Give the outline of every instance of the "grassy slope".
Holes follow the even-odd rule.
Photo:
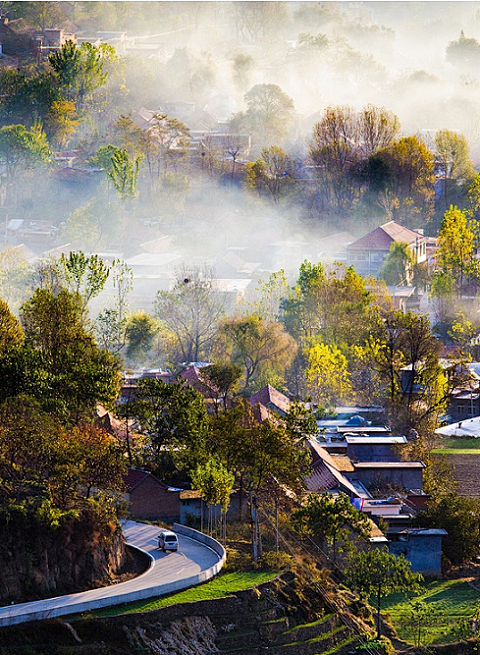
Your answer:
[[[275,578],[279,574],[276,572],[250,571],[246,572],[234,572],[221,574],[214,579],[204,584],[169,595],[138,602],[127,606],[115,607],[108,609],[96,611],[92,613],[95,617],[110,616],[155,610],[173,604],[225,597],[231,593],[247,589]]]
[[[426,644],[435,643],[449,643],[465,636],[461,632],[462,627],[474,613],[480,605],[480,592],[470,586],[466,580],[445,580],[423,584],[419,595],[414,597],[428,604],[429,612],[422,628],[422,643]],[[389,613],[400,638],[412,643],[415,641],[409,601],[404,594],[393,594],[382,601],[382,610]]]

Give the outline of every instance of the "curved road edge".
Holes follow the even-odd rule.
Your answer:
[[[0,607],[0,627],[16,625],[22,623],[81,613],[88,611],[137,601],[164,595],[198,585],[209,580],[219,573],[226,560],[226,552],[224,547],[213,538],[191,528],[178,524],[174,524],[174,530],[179,534],[214,552],[218,559],[214,564],[193,575],[182,577],[164,584],[155,584],[149,586],[151,576],[155,569],[156,560],[149,552],[127,541],[127,543],[146,554],[151,560],[149,568],[139,576],[132,580],[88,592],[82,592],[59,597],[4,607]],[[143,580],[141,588],[130,589],[133,581],[137,582]],[[102,595],[102,589],[111,591],[114,587],[117,593],[113,595]],[[92,598],[88,598],[89,594],[96,595]]]

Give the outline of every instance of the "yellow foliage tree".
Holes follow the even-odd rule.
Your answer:
[[[318,341],[304,350],[304,354],[308,362],[308,367],[306,371],[307,388],[314,402],[320,405],[329,407],[347,398],[351,391],[350,374],[347,369],[347,359],[336,345],[330,346]]]

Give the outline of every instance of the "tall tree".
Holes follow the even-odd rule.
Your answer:
[[[387,285],[406,285],[412,280],[413,272],[413,268],[415,264],[414,258],[407,244],[395,241],[391,244],[389,252],[383,263],[378,275],[379,278],[384,280]]]
[[[371,356],[371,363],[378,372],[381,380],[381,392],[382,402],[386,405],[390,423],[399,433],[408,434],[412,428],[424,436],[431,435],[436,427],[439,418],[445,410],[452,384],[455,384],[455,377],[442,367],[439,360],[440,344],[432,332],[428,317],[410,312],[405,313],[398,311],[386,313],[382,322],[366,344]]]
[[[415,136],[401,138],[395,141],[389,146],[380,150],[373,155],[378,167],[382,166],[382,176],[385,183],[389,204],[389,211],[394,219],[414,227],[425,224],[425,220],[429,220],[433,212],[435,192],[434,157],[425,145]]]
[[[359,112],[358,119],[358,131],[359,139],[364,155],[368,157],[378,150],[389,146],[393,141],[400,130],[400,124],[397,116],[390,111],[384,108],[380,108],[373,105],[367,105]]]
[[[295,355],[296,345],[292,337],[276,322],[266,321],[255,315],[248,315],[229,318],[223,321],[219,329],[219,338],[223,341],[219,345],[231,359],[232,362],[242,367],[244,378],[244,390],[250,390],[253,383],[263,371],[275,373],[282,376]]]
[[[20,181],[22,175],[36,167],[51,162],[51,152],[43,128],[39,123],[35,123],[29,130],[23,125],[7,125],[0,128],[0,162],[3,163],[6,174],[8,187],[12,187]],[[11,197],[7,196],[8,201],[15,205],[15,196],[11,190]]]
[[[372,596],[376,599],[377,621],[377,637],[381,636],[381,598],[393,592],[415,590],[423,579],[421,575],[413,573],[409,567],[409,563],[403,556],[397,557],[384,549],[375,548],[369,551],[359,552],[352,556],[347,572],[347,579],[349,584],[367,598]]]
[[[348,400],[351,390],[350,375],[347,369],[347,359],[336,345],[329,346],[318,341],[306,348],[304,352],[308,365],[305,373],[308,392],[314,403],[327,408],[334,407]]]
[[[435,139],[435,153],[437,162],[440,169],[440,174],[443,179],[443,196],[446,210],[452,202],[451,197],[458,182],[461,181],[465,184],[471,183],[475,176],[475,171],[473,162],[470,157],[468,144],[466,138],[462,135],[445,129],[437,132]]]
[[[52,52],[49,56],[49,64],[56,73],[60,90],[65,94],[66,99],[74,102],[78,110],[82,110],[94,92],[106,83],[108,76],[108,62],[117,59],[114,48],[106,44],[100,44],[97,48],[87,41],[78,47],[73,41],[67,40],[58,51]]]
[[[155,378],[144,378],[139,381],[137,394],[139,402],[137,406],[142,426],[149,435],[151,444],[152,464],[161,475],[171,475],[175,467],[190,474],[199,464],[204,464],[208,457],[208,441],[209,427],[208,418],[203,397],[190,386],[182,381],[169,384]]]
[[[429,503],[427,509],[419,513],[415,520],[415,524],[428,528],[444,528],[448,533],[442,540],[442,554],[454,565],[459,565],[472,560],[476,556],[480,537],[480,503],[478,498],[469,498],[460,496],[454,493],[432,499]]]
[[[349,209],[358,192],[359,187],[356,175],[356,170],[358,162],[358,155],[356,151],[356,144],[358,140],[358,124],[357,117],[351,107],[327,107],[320,121],[314,125],[312,140],[310,146],[310,155],[315,167],[315,173],[319,180],[323,201],[327,208],[332,208],[336,211]]]
[[[95,158],[104,166],[108,178],[112,183],[120,199],[124,200],[137,197],[137,183],[141,156],[131,159],[126,149],[121,149],[111,145],[100,147]]]
[[[281,198],[286,192],[292,181],[293,172],[292,161],[282,150],[276,146],[271,146],[263,149],[259,158],[254,162],[250,162],[247,166],[247,185],[258,190],[259,194],[263,193],[270,197],[276,205],[278,204]]]
[[[163,176],[172,168],[176,171],[179,161],[185,158],[190,141],[190,134],[188,128],[182,123],[176,119],[170,118],[165,114],[155,114],[140,142],[148,167],[152,187],[155,190]]]
[[[17,318],[12,314],[6,301],[0,299],[0,353],[5,352],[6,350],[20,346],[23,342],[24,337],[22,328]]]
[[[155,302],[155,317],[159,319],[172,334],[181,362],[197,362],[209,355],[217,325],[224,313],[224,301],[214,288],[213,279],[213,271],[207,268],[197,268],[189,270],[185,269],[178,271],[175,285],[171,292],[158,291]]]
[[[104,287],[110,273],[110,267],[97,255],[86,256],[82,251],[71,251],[68,256],[62,254],[60,261],[60,265],[64,272],[63,277],[67,287],[73,294],[77,294],[81,301],[83,308],[85,308],[89,301],[100,294]]]
[[[35,364],[37,371],[36,379],[42,386],[38,391],[38,396],[46,408],[67,420],[78,422],[86,416],[92,416],[98,401],[108,406],[117,398],[120,380],[119,372],[120,364],[118,360],[107,352],[98,348],[92,336],[85,328],[83,305],[78,294],[73,295],[64,289],[54,295],[50,289],[37,289],[29,300],[22,306],[20,314],[25,335],[26,345],[37,353],[37,360]]]
[[[257,84],[250,89],[245,96],[247,110],[234,116],[233,123],[238,129],[253,133],[259,144],[268,146],[280,142],[286,135],[294,114],[294,101],[276,84]]]
[[[450,277],[456,290],[461,293],[467,291],[469,286],[476,288],[480,280],[480,266],[475,254],[479,237],[479,226],[477,221],[471,218],[468,212],[451,206],[444,216],[438,239],[438,251],[437,258],[438,274],[444,273]]]
[[[318,540],[321,548],[325,551],[327,547],[331,548],[334,565],[337,561],[338,546],[345,545],[349,535],[353,533],[366,539],[370,534],[371,530],[369,521],[366,515],[354,508],[350,501],[349,497],[342,493],[337,496],[328,493],[319,494],[310,494],[304,506],[292,513],[291,519],[293,524],[299,532],[310,535]]]
[[[209,508],[208,532],[212,535],[213,527],[213,509],[215,505],[219,505],[221,510],[222,526],[222,532],[221,537],[224,541],[226,537],[226,516],[235,479],[234,475],[227,470],[221,461],[217,461],[214,459],[210,459],[203,465],[198,465],[192,475],[192,482],[193,488],[197,489],[200,493],[202,498],[207,504]]]

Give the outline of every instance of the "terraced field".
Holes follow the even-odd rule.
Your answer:
[[[472,497],[480,497],[480,452],[473,454],[454,454],[450,453],[446,454],[447,461],[452,465],[455,479],[457,483],[457,490],[460,495]]]
[[[444,454],[453,469],[454,476],[457,483],[457,490],[460,495],[472,497],[480,497],[480,439],[472,439],[451,438],[447,439],[443,439],[440,445],[441,447],[434,450],[434,454]]]

